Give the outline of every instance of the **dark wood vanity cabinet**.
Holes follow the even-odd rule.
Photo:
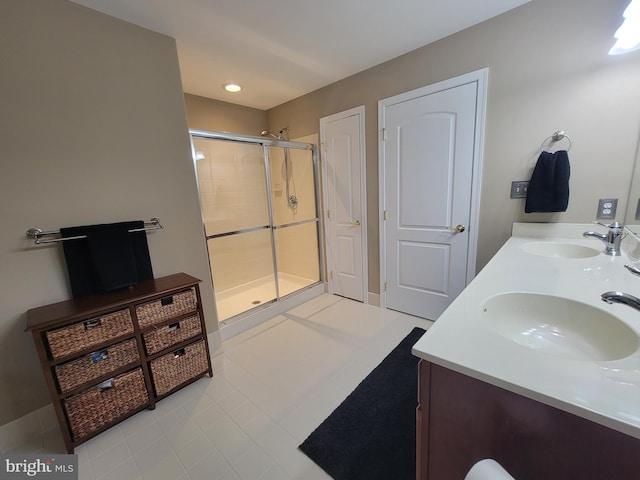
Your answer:
[[[421,359],[419,366],[419,406],[417,412],[417,480],[462,480],[474,464],[485,457],[498,461],[516,480],[640,480],[640,440],[571,414]]]
[[[207,374],[213,376],[199,289],[199,280],[187,274],[181,273],[139,283],[130,288],[102,294],[91,295],[32,309],[27,312],[27,329],[32,333],[67,450],[71,454],[75,447],[142,409],[154,408],[157,401]]]

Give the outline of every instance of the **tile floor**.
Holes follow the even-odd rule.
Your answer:
[[[77,448],[81,480],[280,480],[297,479],[304,480],[329,479],[327,475],[296,448],[341,402],[358,384],[415,325],[427,329],[431,323],[422,319],[328,295],[322,295],[225,342],[213,358],[214,376],[202,379],[158,403],[156,409],[139,413]]]

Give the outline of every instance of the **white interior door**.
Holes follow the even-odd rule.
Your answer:
[[[363,106],[320,119],[321,141],[321,150],[324,175],[327,262],[329,271],[329,292],[366,303],[367,291],[367,280],[365,186],[364,121],[364,108]]]
[[[476,229],[476,219],[472,218],[474,199],[479,184],[473,174],[480,171],[474,168],[479,160],[479,81],[459,78],[443,83],[380,101],[380,122],[383,133],[381,144],[381,200],[384,212],[381,247],[381,272],[385,279],[384,306],[425,318],[435,320],[464,288],[475,272],[475,235],[470,249],[470,232]],[[470,252],[474,253],[471,266]]]

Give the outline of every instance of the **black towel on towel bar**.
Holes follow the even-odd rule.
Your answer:
[[[525,208],[525,213],[538,213],[563,212],[567,209],[569,197],[569,188],[570,166],[567,151],[563,150],[552,153],[544,151],[540,154],[528,186]]]
[[[99,230],[87,232],[87,241],[90,253],[102,291],[109,291],[129,286],[137,283],[137,269],[129,232],[127,226],[113,226]]]
[[[73,297],[114,290],[132,285],[142,280],[153,279],[153,274],[145,231],[129,233],[129,230],[144,228],[144,221],[133,221],[77,227],[61,228],[61,237],[85,236],[88,238],[62,241]]]

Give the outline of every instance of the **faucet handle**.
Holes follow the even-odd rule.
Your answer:
[[[616,221],[608,225],[594,220],[593,223],[607,228],[609,235],[622,236],[626,236],[625,230],[625,226],[621,223]]]
[[[640,269],[637,269],[639,268],[633,265],[627,264],[623,267],[630,271],[633,275],[640,276]]]
[[[621,223],[616,221],[608,225],[597,221],[598,220],[594,220],[592,224],[597,224],[606,228],[611,229],[623,229],[624,225]]]

